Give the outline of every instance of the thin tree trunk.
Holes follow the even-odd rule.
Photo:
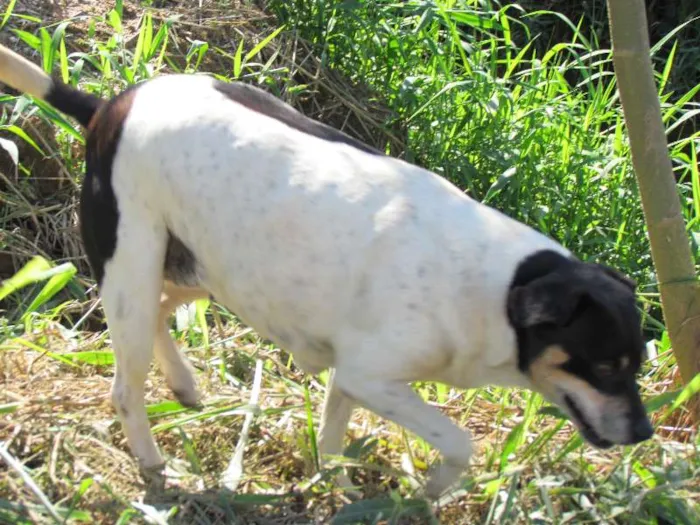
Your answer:
[[[630,142],[632,157],[650,240],[652,256],[658,278],[665,321],[682,378],[687,384],[700,370],[700,288],[696,279],[694,263],[672,169],[656,86],[653,77],[644,0],[607,0],[611,30],[615,71]]]

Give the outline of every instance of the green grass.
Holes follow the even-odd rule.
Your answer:
[[[439,172],[473,196],[553,236],[583,258],[608,263],[638,278],[647,335],[658,355],[643,368],[642,389],[658,431],[652,442],[602,453],[585,446],[560,413],[529,392],[494,387],[460,392],[439,384],[418,383],[417,391],[475,434],[478,452],[459,492],[435,510],[414,496],[436,454],[427,444],[390,423],[361,411],[354,417],[353,442],[331,470],[319,470],[315,431],[326,377],[305,378],[285,352],[262,340],[219,306],[203,302],[179,311],[172,331],[195,364],[206,396],[202,411],[187,410],[171,399],[157,372],[149,380],[149,413],[155,433],[178,477],[178,488],[154,500],[144,493],[108,400],[113,361],[96,296],[72,224],[83,165],[81,129],[48,107],[23,97],[1,96],[0,134],[18,146],[19,165],[0,180],[0,251],[27,265],[0,288],[0,432],[0,447],[23,466],[0,466],[0,522],[24,523],[57,521],[131,523],[160,512],[181,523],[311,523],[313,517],[336,523],[699,523],[700,437],[687,420],[686,401],[698,382],[681,394],[675,380],[676,369],[661,319],[654,275],[608,51],[570,22],[570,39],[549,46],[518,45],[513,35],[527,30],[516,7],[485,9],[479,1],[335,2],[320,0],[268,1],[269,20],[253,9],[236,11],[224,0],[180,19],[145,2],[129,15],[118,1],[105,7],[103,18],[59,21],[20,16],[19,4],[10,3],[0,22],[42,66],[83,89],[105,96],[161,73],[207,71],[220,77],[258,83],[296,105],[396,155]],[[684,44],[672,34],[654,50],[669,57],[656,72],[679,190],[695,255],[700,208],[699,135],[678,129],[698,115],[697,87],[679,93],[670,80],[678,75],[675,59]],[[352,466],[354,480],[363,485],[364,499],[351,504],[327,482],[332,470]],[[238,447],[243,451],[243,478],[234,496],[222,489],[219,479]],[[538,13],[544,26],[556,14]],[[531,33],[527,43],[543,38]]]

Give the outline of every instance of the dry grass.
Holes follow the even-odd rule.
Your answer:
[[[33,336],[7,342],[0,349],[0,370],[3,386],[0,403],[5,413],[0,422],[0,444],[24,465],[55,507],[80,509],[89,512],[96,523],[115,523],[121,515],[136,515],[132,502],[141,502],[165,512],[174,505],[179,510],[169,523],[254,523],[258,524],[325,523],[350,499],[317,476],[306,423],[304,386],[307,379],[314,418],[319,412],[324,386],[315,379],[302,376],[283,352],[258,339],[253,333],[233,322],[227,324],[222,338],[227,348],[197,346],[188,350],[188,356],[197,366],[199,383],[205,395],[201,411],[185,410],[174,401],[157,370],[152,372],[147,383],[147,405],[163,411],[151,420],[158,440],[172,470],[165,493],[149,491],[139,476],[137,465],[129,452],[110,403],[109,390],[113,369],[108,355],[103,364],[67,364],[60,360],[87,349],[102,351],[108,342],[90,333],[68,334],[56,323],[43,323]],[[423,470],[436,456],[397,427],[365,411],[357,410],[349,433],[356,438],[372,435],[376,445],[357,464],[350,460],[340,465],[360,464],[353,477],[367,499],[395,492],[409,498],[414,489],[401,466],[417,469],[417,479],[423,479]],[[469,393],[453,391],[440,408],[472,431],[478,447],[471,471],[471,486],[484,485],[500,477],[488,458],[502,446],[513,427],[524,419],[519,392],[511,392],[512,405],[504,405],[509,396],[467,398]],[[244,457],[245,479],[234,495],[221,487],[220,479],[239,438],[243,414],[225,414],[248,403],[256,359],[265,361],[258,415],[254,419]],[[532,458],[521,458],[509,470],[506,480],[517,475],[522,486],[539,477],[581,478],[575,462],[558,463],[557,456],[575,434],[566,428],[554,435]],[[443,523],[470,523],[482,521],[491,503],[477,492],[449,503],[434,511]],[[582,448],[578,462],[596,466],[589,480],[604,480],[620,467],[620,452],[605,453]],[[37,498],[12,469],[0,468],[0,495],[7,500],[36,504]],[[670,464],[677,454],[693,454],[693,447],[680,444],[696,432],[679,421],[664,421],[666,445],[677,451],[663,460]],[[529,428],[524,442],[530,443],[557,424],[550,418],[541,418]],[[644,461],[657,463],[658,446],[648,444],[635,455]],[[24,509],[32,523],[46,522],[47,517],[28,504]],[[76,502],[76,491],[87,479],[91,485]],[[565,500],[554,500],[554,512],[565,512]],[[393,523],[425,523],[425,518],[411,518]],[[217,365],[223,361],[230,376],[223,378]],[[407,465],[406,451],[413,456]],[[179,338],[186,344],[185,331]]]
[[[16,342],[0,349],[0,370],[3,386],[0,403],[8,411],[0,423],[0,443],[30,471],[55,506],[68,507],[77,485],[87,477],[95,482],[81,499],[79,507],[90,512],[98,522],[112,522],[136,500],[160,506],[176,503],[180,506],[176,523],[230,523],[233,515],[243,523],[283,523],[322,522],[349,499],[337,492],[308,485],[316,471],[305,428],[303,378],[298,370],[286,366],[287,357],[278,350],[235,334],[248,331],[229,327],[226,340],[237,348],[226,353],[229,368],[240,371],[235,386],[222,378],[210,364],[199,376],[201,388],[205,394],[202,411],[185,410],[172,400],[165,415],[153,419],[160,447],[177,473],[170,479],[167,494],[151,494],[138,475],[137,465],[129,453],[114,415],[109,394],[112,366],[87,365],[69,366],[39,349],[66,350],[60,354],[69,357],[75,342],[44,326],[30,348]],[[271,504],[250,507],[245,499],[221,490],[219,479],[232,454],[241,429],[242,416],[221,414],[225,407],[233,409],[248,402],[252,360],[263,358],[268,365],[263,376],[260,404],[264,412],[255,418],[245,456],[246,477],[237,494],[268,494]],[[397,431],[369,414],[358,412],[352,426],[357,434],[370,433],[386,441],[375,450],[379,465],[400,464],[392,442]],[[0,491],[11,501],[32,501],[36,499],[28,488],[17,481],[17,473],[0,466]],[[369,471],[358,476],[367,497],[384,492],[387,486],[398,487],[398,480]],[[147,384],[147,405],[157,406],[172,396],[158,373],[153,372]],[[210,412],[210,417],[177,424],[172,430],[158,431],[158,424]],[[315,413],[320,405],[323,386],[311,378],[310,389]],[[200,349],[188,352],[194,363],[207,362],[207,351]],[[80,338],[80,347],[100,348],[96,341]],[[185,442],[193,447],[188,458]],[[285,382],[277,375],[284,373]]]

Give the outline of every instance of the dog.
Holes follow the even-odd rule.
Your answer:
[[[435,498],[455,483],[468,466],[473,447],[469,434],[415,394],[410,383],[432,379],[462,389],[494,384],[532,389],[563,409],[589,443],[599,448],[642,442],[654,435],[634,379],[641,365],[644,348],[633,280],[606,266],[582,261],[549,237],[473,199],[436,174],[373,149],[335,129],[308,118],[265,91],[242,83],[225,83],[203,75],[164,75],[134,86],[107,101],[81,92],[46,75],[41,69],[6,47],[0,47],[0,80],[74,118],[86,129],[86,171],[80,198],[80,228],[85,251],[100,292],[117,364],[111,398],[132,452],[144,471],[163,468],[163,461],[151,433],[144,405],[144,383],[153,355],[175,396],[184,406],[196,406],[199,397],[191,367],[177,349],[166,326],[168,315],[180,304],[212,296],[260,334],[290,352],[301,369],[312,375],[331,368],[319,432],[320,452],[339,456],[352,410],[361,406],[410,430],[439,450],[443,459],[430,474],[425,494]]]

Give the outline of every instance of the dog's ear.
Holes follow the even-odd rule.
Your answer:
[[[530,328],[537,325],[550,324],[565,327],[586,305],[588,297],[582,289],[566,281],[550,282],[542,282],[542,280],[537,280],[522,286],[515,286],[509,292],[507,304],[508,316],[514,325],[523,328]]]
[[[632,279],[618,271],[614,269],[603,264],[596,264],[595,266],[604,272],[605,274],[621,283],[630,289],[631,291],[635,292],[637,287],[637,283]]]

